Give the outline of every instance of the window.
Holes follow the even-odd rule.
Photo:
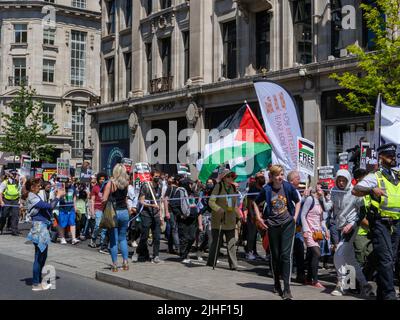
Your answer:
[[[44,0],[45,2],[54,3],[55,3],[55,0]]]
[[[145,46],[146,50],[146,54],[147,72],[147,79],[149,84],[150,84],[150,80],[152,80],[152,43],[146,43]]]
[[[185,84],[188,79],[189,79],[190,75],[190,32],[188,31],[182,33],[183,37],[184,47],[184,74]]]
[[[50,120],[49,122],[50,119],[54,121],[54,115],[55,105],[53,104],[45,104],[47,103],[43,104],[42,115],[42,120],[43,124],[49,124]]]
[[[15,43],[27,43],[27,24],[16,24],[14,25]]]
[[[54,45],[55,41],[55,33],[56,31],[57,30],[48,28],[49,29],[44,29],[43,34],[43,44],[52,45]]]
[[[85,9],[86,7],[86,0],[72,0],[72,6],[76,8],[80,8]]]
[[[152,3],[153,0],[147,0],[146,11],[148,16],[149,15],[152,13],[152,6],[153,8]]]
[[[167,77],[171,75],[171,38],[166,38],[161,40],[161,51],[162,69],[162,73],[163,77]]]
[[[171,7],[171,0],[160,0],[160,3],[161,9],[165,9]]]
[[[25,85],[27,84],[26,67],[26,58],[14,58],[13,61],[13,71],[14,75],[12,83],[12,85],[16,86]]]
[[[132,25],[132,0],[126,0],[125,23],[126,27],[131,27]]]
[[[223,54],[224,54],[223,59],[222,73],[224,77],[232,79],[237,77],[237,52],[236,29],[236,21],[233,21],[223,24],[223,45],[224,49]]]
[[[79,107],[74,105],[72,109],[72,157],[75,158],[82,157],[83,155],[83,149],[84,127],[84,117],[82,111],[83,110]]]
[[[101,125],[100,130],[100,141],[103,142],[119,141],[127,139],[131,138],[130,137],[128,123],[126,122],[118,122],[120,123],[103,124]]]
[[[126,97],[132,89],[131,83],[132,75],[132,68],[131,61],[132,53],[130,52],[124,54],[125,67],[126,73]]]
[[[43,62],[43,77],[42,81],[45,82],[53,83],[54,81],[55,63],[55,61],[53,60],[44,59]]]
[[[312,15],[311,11],[312,7],[311,0],[294,0],[292,3],[292,9],[294,28],[294,36],[296,55],[296,62],[303,64],[307,64],[312,62]]]
[[[269,70],[270,44],[270,24],[271,16],[268,11],[264,11],[256,14],[256,69],[260,71],[263,67]]]
[[[86,33],[78,31],[72,31],[71,40],[71,86],[84,86],[85,82],[85,69],[86,57],[85,59],[86,51]]]
[[[345,106],[337,101],[336,97],[338,93],[347,94],[346,90],[341,90],[339,91],[327,91],[322,93],[321,100],[321,118],[323,122],[323,128],[325,136],[325,156],[327,165],[334,165],[338,170],[339,164],[338,154],[346,151],[347,149],[352,148],[359,143],[360,138],[365,137],[368,141],[373,142],[374,130],[373,116],[369,115],[364,116],[348,110]]]
[[[110,0],[112,1],[107,2],[107,11],[108,19],[107,28],[107,32],[108,34],[112,34],[115,33],[115,21],[116,19],[115,14],[116,16],[115,0]]]
[[[115,95],[114,76],[114,58],[110,58],[105,60],[106,61],[106,65],[108,78],[108,101],[114,101],[115,99]]]

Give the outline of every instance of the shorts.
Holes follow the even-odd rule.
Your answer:
[[[59,212],[58,221],[58,225],[62,228],[64,228],[68,226],[75,226],[76,222],[76,214],[74,210],[66,212],[62,211]]]

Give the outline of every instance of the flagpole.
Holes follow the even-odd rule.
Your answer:
[[[381,108],[382,100],[381,93],[379,93],[377,101],[375,113],[374,134],[374,149],[377,150],[377,149],[380,145],[381,137],[381,117],[382,119],[381,112]]]

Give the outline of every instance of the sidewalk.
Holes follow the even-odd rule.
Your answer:
[[[57,244],[50,244],[47,264],[52,265],[58,270],[66,271],[86,277],[99,280],[124,287],[169,299],[190,299],[251,300],[255,299],[266,300],[282,300],[272,293],[273,284],[272,278],[242,271],[232,271],[218,267],[214,270],[210,267],[206,267],[204,262],[195,261],[189,265],[182,264],[175,258],[166,258],[161,264],[143,263],[129,263],[130,271],[110,272],[110,256],[102,255],[95,251],[83,250],[71,245],[64,246]],[[24,237],[0,236],[0,250],[2,254],[33,262],[34,249],[31,243],[26,241]],[[334,288],[331,284],[325,292],[317,289],[292,283],[292,292],[295,299],[300,300],[353,300],[359,298],[354,296],[334,297],[328,293]],[[121,256],[118,261],[122,263]]]
[[[253,275],[242,271],[234,271],[218,268],[214,270],[202,263],[196,261],[189,264],[183,264],[179,262],[166,260],[159,264],[154,264],[149,262],[143,263],[136,263],[130,264],[130,271],[124,271],[120,270],[115,273],[111,272],[109,268],[97,271],[96,276],[98,280],[169,299],[190,300],[188,299],[213,300],[281,300],[281,298],[273,293],[273,279],[266,277]],[[334,297],[329,294],[334,288],[331,286],[324,291],[307,286],[292,283],[292,293],[295,300],[360,300],[356,297],[349,296],[341,297]]]

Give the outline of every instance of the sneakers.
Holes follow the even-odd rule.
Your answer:
[[[92,248],[96,248],[97,247],[95,242],[91,239],[89,244],[87,245]]]
[[[246,254],[246,260],[251,261],[253,261],[257,259],[255,255],[251,252],[250,252]]]
[[[313,287],[319,289],[326,289],[321,283],[317,281],[318,282],[314,282],[310,285]]]
[[[60,243],[62,245],[66,245],[67,243],[66,239],[65,238],[61,238]]]
[[[76,238],[74,239],[73,239],[71,243],[73,244],[71,245],[75,245],[81,242],[80,241],[80,240]]]
[[[335,290],[331,292],[331,295],[336,296],[343,296],[345,293],[342,287],[339,285],[340,286],[336,286]]]
[[[83,235],[82,235],[78,238],[82,241],[85,241],[86,239],[87,238]]]
[[[361,293],[361,295],[365,297],[374,297],[375,295],[375,293],[371,284],[367,284],[362,288]]]
[[[161,261],[158,256],[157,256],[153,258],[152,261],[152,262],[157,264],[161,262]]]
[[[109,254],[109,250],[106,248],[101,248],[99,251],[99,253],[104,254]]]
[[[290,290],[286,290],[283,292],[282,299],[285,300],[293,300],[293,297]]]
[[[42,283],[38,285],[33,285],[32,287],[32,291],[45,291],[50,289],[52,285],[49,283]]]
[[[131,245],[132,245],[133,249],[134,248],[138,247],[138,245],[136,241],[133,241]]]
[[[138,262],[138,255],[137,254],[133,254],[132,257],[132,262]]]
[[[192,261],[188,258],[185,259],[181,262],[185,264],[190,264],[191,262]]]
[[[202,252],[198,251],[196,252],[197,260],[200,261],[204,261],[202,257]]]

